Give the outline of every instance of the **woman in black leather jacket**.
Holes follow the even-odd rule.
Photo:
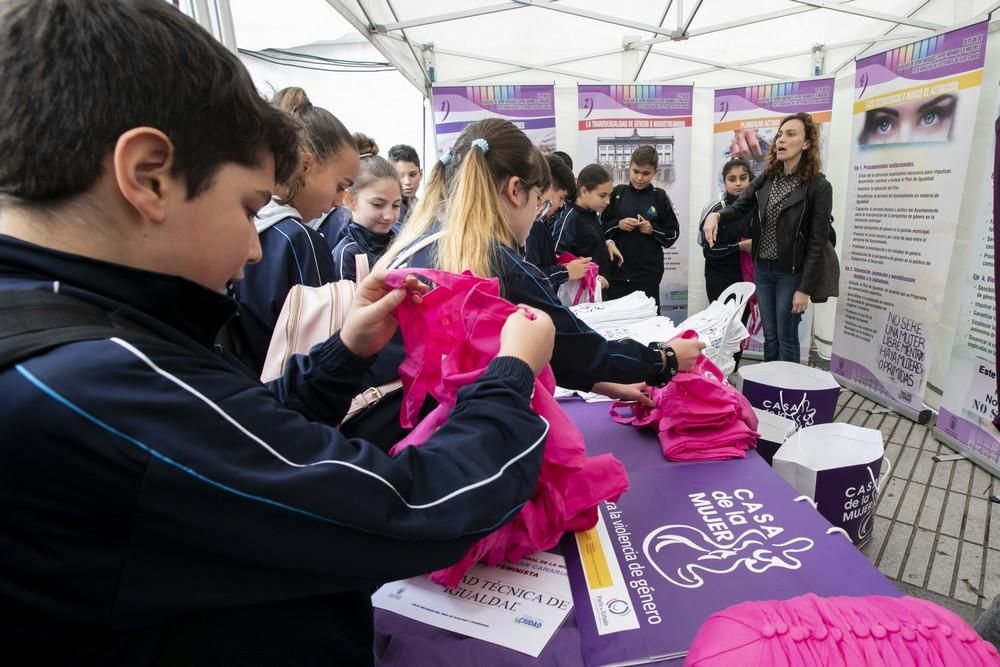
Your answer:
[[[833,188],[821,172],[819,128],[808,113],[798,113],[783,119],[768,153],[766,171],[754,180],[734,203],[707,217],[703,227],[706,241],[714,247],[720,227],[739,222],[756,205],[760,223],[751,228],[752,250],[756,271],[756,287],[765,334],[764,361],[779,360],[797,362],[799,358],[798,324],[810,301],[810,297],[824,268],[823,249],[829,238]]]

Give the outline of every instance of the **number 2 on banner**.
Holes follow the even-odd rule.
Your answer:
[[[594,102],[592,97],[588,97],[584,99],[584,107],[587,111],[586,116],[585,114],[585,119],[589,117],[593,111],[594,107]]]

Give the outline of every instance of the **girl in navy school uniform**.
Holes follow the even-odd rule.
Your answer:
[[[550,225],[563,207],[571,193],[575,194],[575,178],[570,169],[561,158],[552,154],[546,157],[551,173],[551,185],[543,196],[543,201],[524,246],[524,259],[538,267],[546,276],[555,294],[568,279],[579,279],[584,275],[590,263],[590,257],[581,257],[564,265],[557,262],[555,247],[550,229]]]
[[[553,230],[556,252],[569,252],[579,257],[588,257],[599,266],[599,280],[604,291],[608,288],[611,271],[611,259],[601,226],[600,214],[608,204],[613,186],[613,180],[609,171],[601,165],[594,163],[583,168],[577,178],[577,197],[562,220]]]
[[[491,118],[470,124],[432,170],[424,195],[395,242],[381,259],[377,267],[392,267],[395,258],[421,241],[430,243],[407,259],[404,266],[437,268],[453,272],[468,270],[481,277],[498,277],[502,296],[513,303],[530,305],[548,313],[556,327],[556,341],[551,364],[560,387],[600,392],[614,398],[650,402],[641,383],[663,385],[678,371],[689,370],[705,345],[696,339],[647,346],[628,339],[609,341],[582,322],[558,300],[540,269],[522,259],[519,251],[529,232],[551,175],[543,155],[520,130],[507,120]],[[390,445],[399,439],[400,391],[344,426],[344,432],[357,437],[366,436],[380,444]],[[375,388],[398,379],[398,368],[405,355],[399,336],[379,354],[364,383]],[[597,187],[592,181],[585,181],[588,189]],[[610,176],[604,179],[610,192]],[[599,230],[595,233],[603,248]]]
[[[301,162],[299,170],[287,183],[281,184],[270,202],[257,213],[255,222],[260,238],[262,258],[257,264],[247,266],[243,280],[234,286],[233,292],[240,304],[237,326],[242,335],[242,342],[246,349],[240,357],[258,374],[261,370],[276,321],[289,291],[295,285],[319,286],[333,280],[332,260],[324,237],[306,223],[321,218],[333,208],[337,199],[356,179],[359,166],[358,152],[352,136],[338,119],[326,110],[312,105],[303,89],[291,86],[278,92],[272,103],[296,119],[300,124]]]
[[[395,167],[387,160],[379,156],[377,144],[367,136],[355,134],[360,155],[360,172],[357,180],[347,193],[346,202],[352,213],[352,220],[332,253],[333,280],[357,280],[356,269],[356,257],[361,254],[367,255],[368,267],[374,266],[396,236],[394,230],[399,214],[402,196],[401,184]]]

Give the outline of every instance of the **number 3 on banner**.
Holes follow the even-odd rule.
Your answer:
[[[728,101],[721,101],[719,105],[719,110],[722,114],[719,119],[720,122],[727,116],[729,106]]]

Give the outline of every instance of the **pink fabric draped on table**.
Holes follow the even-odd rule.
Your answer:
[[[418,305],[408,299],[396,309],[407,355],[399,370],[404,390],[401,425],[416,428],[392,449],[393,454],[406,447],[421,445],[445,420],[454,407],[458,390],[478,378],[499,350],[500,332],[507,318],[517,307],[499,296],[499,282],[495,279],[481,279],[467,272],[461,275],[429,269],[409,269],[390,272],[386,284],[398,288],[407,275],[414,275],[434,285]],[[503,561],[516,562],[525,556],[555,546],[564,532],[586,530],[597,524],[597,504],[604,500],[614,500],[629,487],[625,468],[613,455],[587,456],[583,436],[554,399],[554,376],[548,366],[536,382],[531,405],[549,424],[542,469],[533,496],[509,523],[475,543],[458,564],[431,574],[431,580],[446,586],[456,586],[469,568],[481,560],[493,565]],[[421,421],[418,414],[428,394],[440,404]]]

